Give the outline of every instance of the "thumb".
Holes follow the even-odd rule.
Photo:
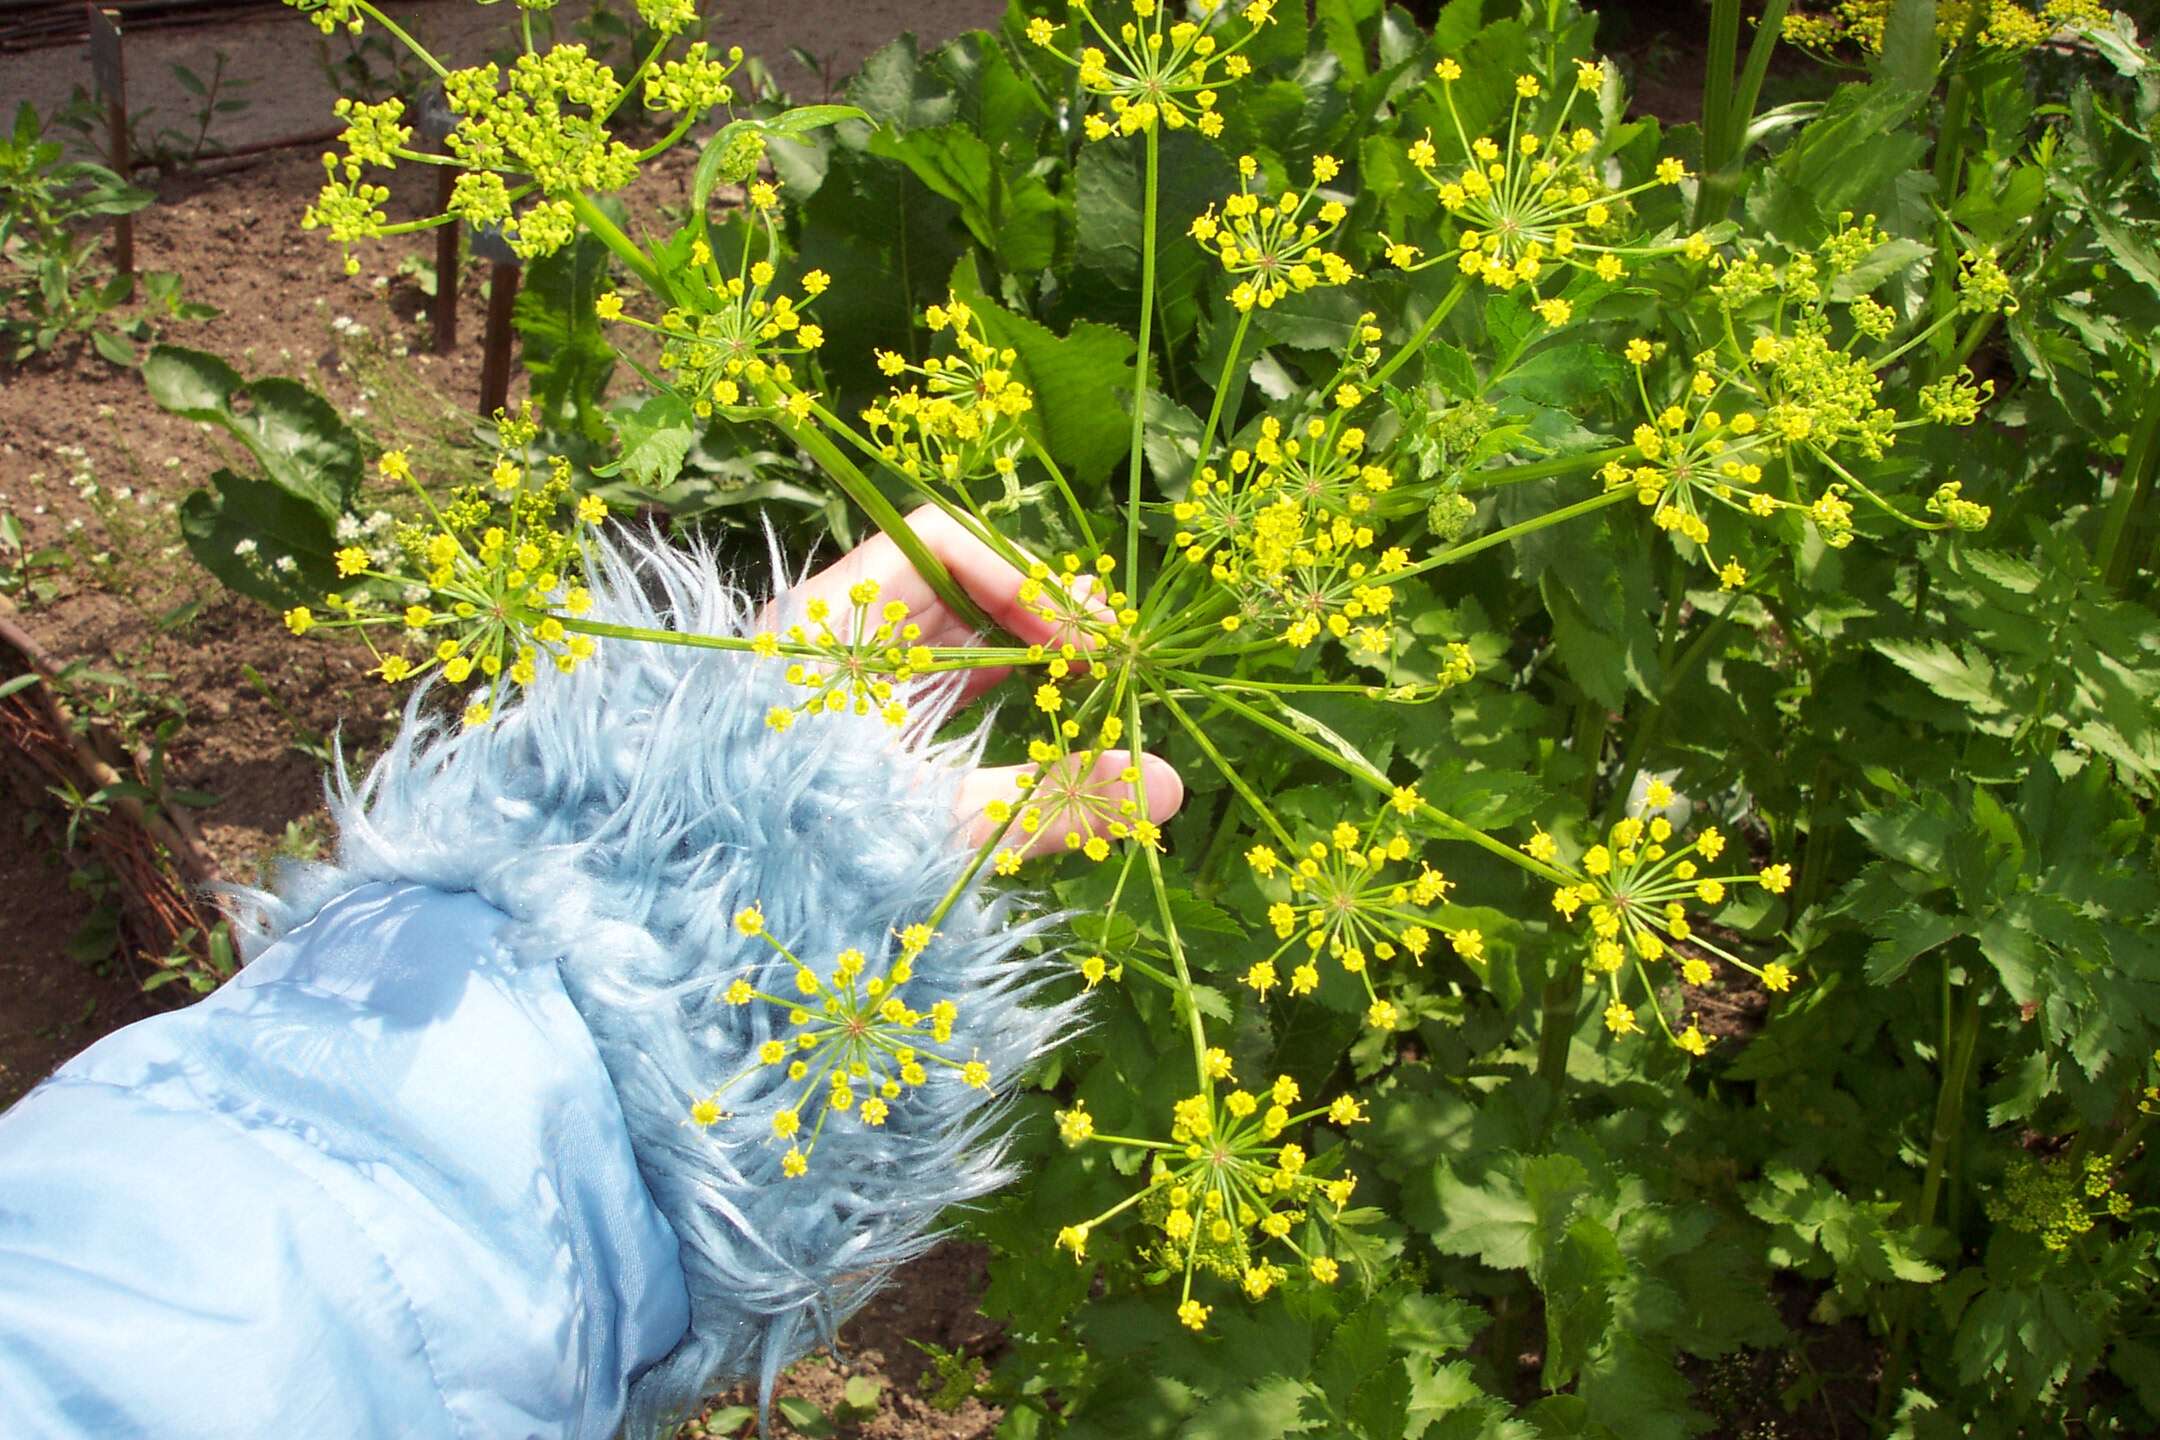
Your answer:
[[[1180,809],[1185,789],[1175,769],[1158,755],[1142,754],[1136,762],[1129,751],[1113,750],[1100,753],[1083,769],[1078,756],[1043,767],[1028,765],[980,768],[964,781],[955,802],[956,815],[969,821],[969,843],[979,847],[1004,832],[1007,846],[1031,857],[1077,848],[1094,837],[1111,838],[1111,825],[1129,825],[1141,815],[1139,802],[1144,791],[1146,820],[1160,826]],[[990,807],[1001,803],[1013,812],[1002,820],[994,818]]]

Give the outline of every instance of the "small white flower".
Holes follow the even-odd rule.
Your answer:
[[[258,549],[257,541],[252,538],[244,538],[236,543],[234,547],[234,554],[241,556],[249,556],[255,554]]]

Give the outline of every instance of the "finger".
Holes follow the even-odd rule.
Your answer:
[[[980,768],[964,781],[955,803],[956,814],[969,821],[969,844],[979,847],[1004,832],[1005,846],[1027,857],[1063,852],[1079,845],[1103,828],[1103,823],[1066,810],[1029,836],[1015,820],[1008,825],[990,819],[986,811],[993,802],[1003,800],[1017,808],[1042,792],[1023,789],[1018,780],[1038,773],[1035,765]],[[1139,784],[1145,793],[1147,819],[1160,826],[1182,806],[1185,786],[1174,768],[1158,755],[1141,755]],[[1133,784],[1120,777],[1134,762],[1129,751],[1111,750],[1096,756],[1083,787],[1113,807],[1133,794]]]
[[[960,585],[999,625],[1026,644],[1072,641],[1085,647],[1093,640],[1044,618],[1019,598],[1026,577],[984,542],[942,510],[926,504],[908,516],[909,526]],[[876,580],[882,600],[902,600],[922,632],[919,643],[938,648],[972,644],[977,637],[972,626],[942,601],[890,536],[880,532],[798,586],[793,599],[823,598],[836,612],[846,613],[849,590],[862,579]],[[963,704],[996,685],[1010,672],[1005,666],[967,671],[960,690]],[[1072,587],[1082,603],[1107,616],[1108,609],[1095,600],[1094,576],[1086,576]]]

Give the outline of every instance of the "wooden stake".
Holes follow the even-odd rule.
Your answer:
[[[512,315],[520,278],[519,265],[497,262],[492,266],[479,411],[485,418],[506,407],[510,373],[510,354],[513,337]]]
[[[451,353],[456,343],[460,239],[460,223],[453,219],[438,229],[436,261],[436,293],[432,306],[433,350],[438,355]],[[436,207],[438,213],[447,212],[458,172],[448,166],[439,168]]]
[[[97,6],[94,2],[88,4],[90,58],[94,83],[107,103],[110,167],[124,183],[132,180],[119,12]],[[133,215],[121,214],[114,219],[114,265],[118,274],[132,276],[134,271]]]

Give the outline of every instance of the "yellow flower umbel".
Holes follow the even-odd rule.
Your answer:
[[[303,228],[323,227],[347,252],[347,273],[360,269],[350,245],[363,238],[407,233],[453,220],[497,229],[521,258],[544,257],[572,241],[580,226],[578,207],[594,194],[620,190],[636,177],[641,164],[681,140],[701,117],[734,99],[729,79],[744,57],[738,46],[722,57],[704,40],[683,43],[673,58],[662,58],[698,20],[696,6],[688,0],[639,0],[640,18],[655,41],[627,82],[581,43],[536,51],[527,32],[525,50],[508,62],[447,69],[400,31],[394,36],[440,76],[445,105],[456,118],[438,153],[412,149],[404,102],[396,98],[373,104],[340,99],[336,112],[346,121],[341,152],[324,153],[325,184],[303,218]],[[407,162],[450,170],[456,176],[445,214],[392,224],[382,207],[389,189],[366,179],[369,169],[391,170]],[[662,139],[641,151],[617,138],[611,126],[622,108],[635,99],[648,116],[673,120]],[[340,26],[359,34],[364,16],[353,0],[287,0],[329,34]]]
[[[1245,856],[1262,889],[1274,896],[1265,917],[1281,943],[1266,959],[1255,962],[1241,978],[1264,998],[1279,985],[1293,995],[1309,995],[1319,984],[1318,958],[1325,954],[1363,984],[1370,1006],[1366,1019],[1378,1029],[1394,1029],[1396,1012],[1374,987],[1369,967],[1404,955],[1421,962],[1433,943],[1436,925],[1427,911],[1444,901],[1450,882],[1418,858],[1405,835],[1379,839],[1380,819],[1362,829],[1346,821],[1335,824],[1326,841],[1314,840],[1292,859],[1263,844],[1253,847]],[[1459,950],[1481,948],[1473,931],[1451,937]],[[1405,790],[1406,803],[1414,809],[1416,792]]]
[[[581,531],[606,519],[605,505],[589,495],[570,507],[569,464],[557,456],[548,479],[537,482],[519,458],[536,433],[530,417],[501,419],[498,432],[503,449],[487,485],[456,488],[439,508],[416,481],[404,451],[388,451],[380,459],[381,474],[411,487],[426,518],[398,527],[395,538],[404,563],[394,571],[378,570],[368,551],[355,543],[336,552],[340,580],[359,582],[353,589],[326,594],[321,615],[305,605],[285,612],[286,626],[297,635],[316,629],[357,628],[377,657],[376,675],[393,684],[439,670],[452,685],[471,685],[464,713],[466,724],[483,724],[500,705],[506,685],[531,685],[543,662],[568,673],[595,651],[592,638],[566,630],[563,619],[583,616],[591,601],[576,579],[582,568]]]
[[[1083,1105],[1057,1115],[1060,1133],[1069,1145],[1104,1144],[1152,1152],[1153,1162],[1147,1186],[1092,1219],[1061,1229],[1055,1243],[1081,1261],[1093,1231],[1134,1208],[1149,1230],[1144,1259],[1182,1274],[1179,1320],[1192,1330],[1204,1329],[1212,1308],[1193,1297],[1195,1277],[1200,1270],[1235,1284],[1251,1299],[1262,1299],[1292,1274],[1282,1257],[1324,1286],[1337,1280],[1341,1265],[1326,1249],[1328,1234],[1347,1227],[1345,1211],[1358,1183],[1353,1173],[1334,1171],[1282,1136],[1295,1128],[1323,1118],[1340,1127],[1364,1122],[1364,1107],[1349,1097],[1293,1113],[1301,1094],[1294,1078],[1282,1076],[1261,1093],[1215,1086],[1174,1104],[1169,1142],[1099,1134]],[[1215,1050],[1209,1056],[1213,1080],[1234,1084],[1227,1055]]]
[[[810,628],[794,623],[785,633],[790,655],[808,655],[789,662],[784,678],[810,693],[795,707],[776,706],[767,714],[768,725],[782,731],[791,727],[797,715],[852,712],[857,715],[876,713],[893,727],[905,724],[908,712],[897,690],[933,663],[932,651],[918,643],[922,633],[904,602],[896,600],[879,605],[880,585],[875,579],[863,579],[849,588],[850,612],[836,630],[830,604],[822,597],[810,599],[805,609]],[[768,632],[754,638],[753,652],[769,658],[780,653],[780,639]]]
[[[769,1124],[772,1140],[789,1145],[781,1167],[790,1179],[803,1174],[827,1124],[838,1114],[869,1128],[880,1128],[909,1093],[929,1083],[932,1066],[947,1070],[969,1087],[987,1090],[991,1077],[985,1064],[947,1055],[959,1011],[951,1000],[938,1000],[922,1011],[907,1004],[914,963],[934,938],[927,925],[913,925],[898,933],[897,953],[879,973],[860,949],[844,949],[822,976],[768,932],[760,906],[741,909],[733,921],[738,932],[765,942],[792,970],[791,996],[770,993],[746,975],[729,982],[718,997],[729,1006],[769,1005],[784,1013],[784,1020],[759,1047],[755,1061],[691,1105],[690,1121],[704,1129],[726,1118],[719,1101],[734,1086],[759,1072],[779,1071],[793,1099],[773,1112]]]
[[[930,306],[923,317],[931,333],[951,332],[951,354],[926,358],[919,366],[892,352],[877,352],[878,367],[888,376],[914,375],[922,382],[894,392],[861,412],[867,433],[886,463],[924,486],[941,483],[958,487],[996,477],[1004,487],[998,503],[1009,507],[1019,502],[1018,466],[1029,442],[1023,418],[1034,406],[1033,394],[1015,378],[1016,352],[990,344],[974,312],[955,296],[942,306]]]
[[[1580,62],[1548,124],[1534,123],[1548,84],[1535,75],[1518,76],[1505,137],[1469,136],[1455,108],[1452,86],[1462,69],[1450,58],[1435,67],[1463,158],[1458,169],[1443,174],[1438,150],[1430,134],[1409,144],[1408,159],[1437,192],[1442,207],[1457,228],[1452,253],[1428,257],[1406,242],[1389,245],[1390,258],[1402,269],[1416,270],[1451,259],[1463,275],[1501,290],[1522,286],[1533,292],[1553,273],[1570,270],[1590,273],[1609,283],[1625,276],[1629,260],[1683,249],[1682,242],[1652,243],[1629,237],[1630,197],[1687,178],[1680,160],[1660,160],[1654,179],[1617,191],[1606,184],[1596,161],[1604,141],[1590,127],[1567,128],[1577,99],[1600,91],[1607,75],[1602,63]],[[1566,300],[1543,301],[1538,312],[1551,325],[1565,324],[1573,310]]]
[[[595,304],[600,317],[660,335],[660,367],[701,418],[721,409],[740,419],[784,410],[796,422],[809,417],[815,402],[796,366],[809,364],[825,341],[809,310],[831,283],[825,272],[813,269],[802,276],[800,298],[776,286],[777,270],[769,258],[753,258],[753,239],[762,232],[765,254],[777,253],[778,188],[768,182],[754,179],[748,187],[748,206],[755,223],[746,225],[735,274],[722,275],[705,240],[693,241],[690,265],[675,272],[678,299],[688,291],[693,298],[663,313],[657,325],[623,314],[619,297],[603,294]]]
[[[1251,183],[1259,174],[1257,159],[1249,155],[1239,158],[1240,193],[1225,200],[1220,218],[1212,206],[1189,226],[1192,237],[1214,253],[1227,273],[1239,278],[1227,297],[1239,311],[1271,307],[1288,294],[1349,282],[1356,274],[1349,262],[1324,244],[1338,231],[1348,209],[1342,201],[1330,198],[1315,204],[1318,188],[1338,176],[1341,163],[1329,155],[1316,156],[1311,180],[1302,192],[1287,192],[1273,200],[1252,191]]]
[[[1204,567],[1228,603],[1220,628],[1242,634],[1265,631],[1299,649],[1331,636],[1356,658],[1386,664],[1394,650],[1393,613],[1397,595],[1389,577],[1411,564],[1408,551],[1396,546],[1375,551],[1377,507],[1393,488],[1393,473],[1368,457],[1366,432],[1353,415],[1368,397],[1363,380],[1369,352],[1357,349],[1321,394],[1326,411],[1286,423],[1273,416],[1264,417],[1250,445],[1234,448],[1219,462],[1200,465],[1185,498],[1169,507],[1178,527],[1173,540],[1182,562]],[[1470,652],[1458,645],[1449,651],[1439,676],[1397,698],[1460,683],[1471,675]],[[1361,322],[1353,346],[1377,333]]]
[[[1710,954],[1758,978],[1769,991],[1789,991],[1795,974],[1782,960],[1756,967],[1700,932],[1690,918],[1691,906],[1710,912],[1725,904],[1733,888],[1750,885],[1772,894],[1783,894],[1791,885],[1791,866],[1773,863],[1753,873],[1704,873],[1723,856],[1728,841],[1715,827],[1705,827],[1683,844],[1661,811],[1673,801],[1673,791],[1660,781],[1651,783],[1638,810],[1612,826],[1605,843],[1592,846],[1570,867],[1560,860],[1555,840],[1540,830],[1522,847],[1533,857],[1573,877],[1554,889],[1553,906],[1564,921],[1586,918],[1589,929],[1588,969],[1604,981],[1610,997],[1604,1016],[1607,1029],[1618,1036],[1639,1032],[1638,1010],[1625,998],[1630,974],[1641,982],[1646,1004],[1669,1039],[1692,1055],[1706,1053],[1708,1042],[1695,1025],[1676,1035],[1656,998],[1656,986],[1648,966],[1661,960],[1675,960],[1683,983],[1699,987],[1712,979],[1711,965],[1696,951]]]
[[[1746,572],[1733,557],[1720,564],[1711,550],[1708,514],[1715,507],[1760,519],[1797,511],[1833,549],[1852,543],[1853,494],[1913,529],[1981,529],[1989,519],[1988,507],[1963,499],[1955,483],[1939,489],[1919,516],[1902,511],[1854,475],[1848,459],[1879,460],[1902,431],[1928,424],[1971,424],[1994,389],[1962,371],[1921,388],[1921,414],[1906,419],[1879,403],[1883,371],[1930,332],[1888,345],[1898,319],[1889,307],[1840,283],[1890,240],[1868,217],[1855,224],[1849,214],[1828,241],[1777,266],[1753,253],[1713,264],[1720,273],[1711,288],[1731,319],[1717,345],[1692,357],[1678,394],[1663,403],[1653,400],[1645,372],[1656,351],[1645,338],[1627,344],[1646,420],[1633,432],[1638,462],[1609,461],[1601,473],[1609,489],[1631,487],[1662,528],[1699,551],[1729,589],[1745,582]],[[1839,478],[1811,495],[1800,487],[1802,460],[1818,464]],[[1992,278],[1968,279],[1964,288],[1994,291]],[[1785,495],[1771,487],[1784,479]]]
[[[1134,19],[1121,23],[1113,34],[1096,16],[1088,0],[1076,0],[1069,8],[1076,22],[1062,27],[1039,15],[1025,29],[1030,40],[1077,69],[1081,88],[1106,100],[1108,113],[1090,111],[1082,120],[1083,132],[1090,141],[1155,129],[1176,130],[1191,125],[1211,138],[1221,133],[1223,122],[1216,108],[1220,86],[1250,74],[1250,62],[1241,52],[1271,19],[1276,0],[1198,0],[1199,20],[1169,18],[1174,7],[1159,0],[1132,0]]]

